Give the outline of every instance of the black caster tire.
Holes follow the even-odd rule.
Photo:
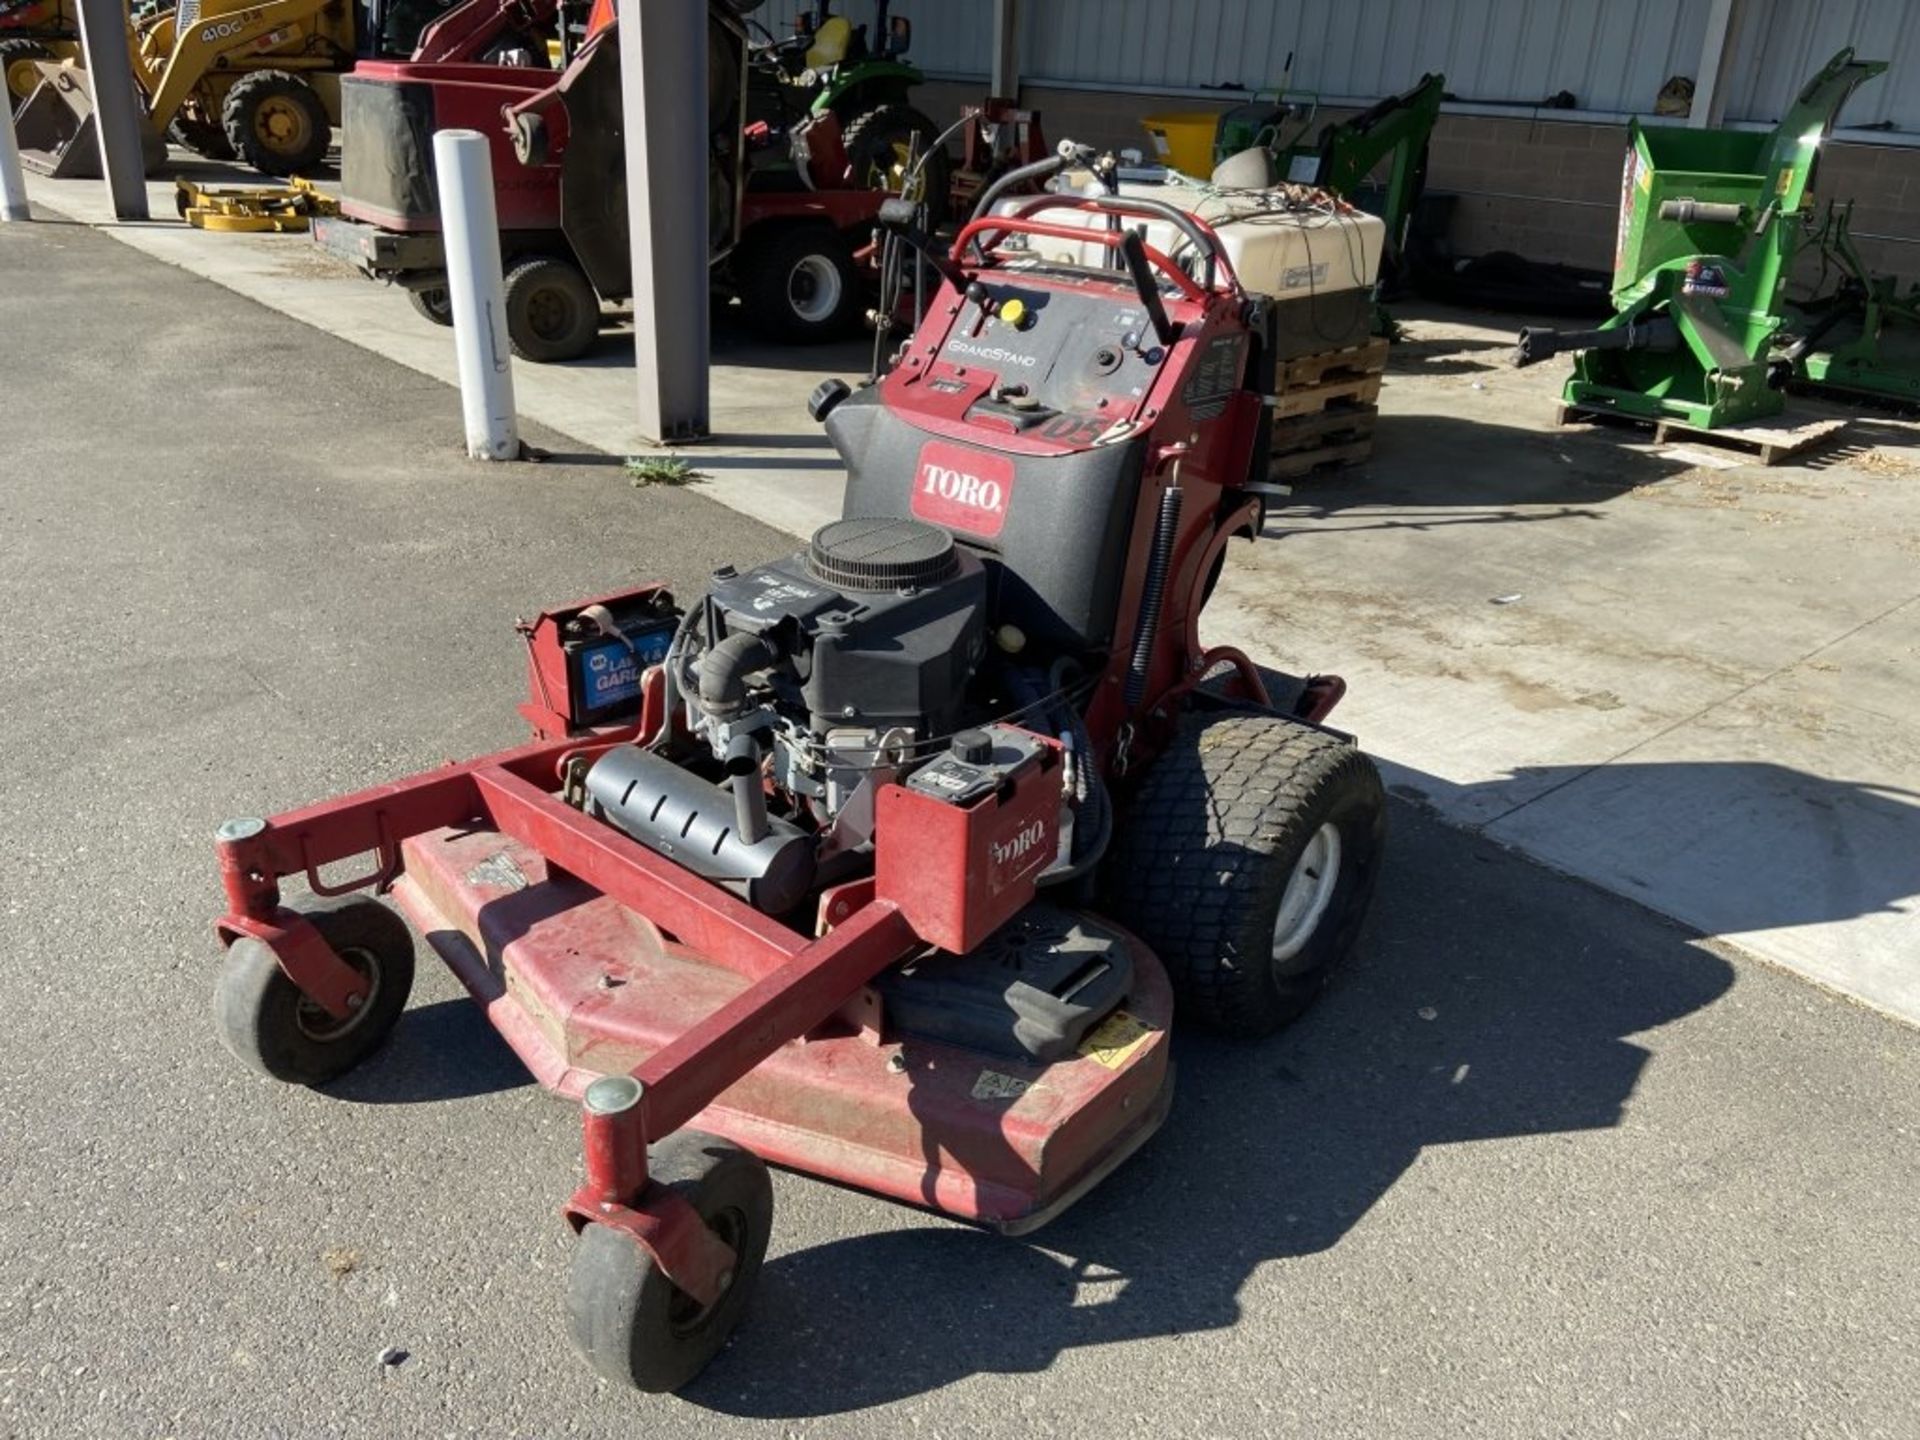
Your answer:
[[[599,334],[600,300],[581,269],[567,261],[543,256],[514,264],[504,279],[504,301],[508,336],[513,355],[532,362],[556,362],[577,358],[590,348]]]
[[[453,319],[449,293],[444,287],[424,290],[408,290],[409,302],[417,314],[434,324],[443,327],[452,327]]]
[[[339,898],[303,913],[338,956],[372,981],[372,990],[360,1009],[345,1020],[336,1020],[302,994],[279,966],[269,947],[246,936],[229,946],[215,984],[214,1019],[221,1041],[232,1054],[257,1072],[287,1083],[316,1087],[345,1073],[373,1052],[392,1029],[406,1005],[414,977],[415,959],[412,937],[398,915],[378,900],[356,895]]]
[[[771,1229],[773,1198],[766,1166],[756,1155],[702,1131],[682,1130],[650,1147],[650,1178],[682,1193],[713,1231],[734,1248],[739,1258],[725,1291],[705,1308],[671,1283],[634,1239],[613,1227],[589,1223],[581,1232],[572,1259],[567,1306],[572,1342],[597,1373],[611,1383],[650,1393],[672,1392],[692,1381],[724,1346],[742,1317],[763,1262]]]
[[[1180,1017],[1219,1032],[1246,1037],[1270,1035],[1305,1011],[1355,944],[1377,880],[1385,839],[1385,794],[1374,763],[1351,743],[1277,714],[1216,713],[1187,716],[1172,746],[1151,764],[1132,800],[1109,858],[1106,881],[1111,914],[1141,936],[1167,967]]]

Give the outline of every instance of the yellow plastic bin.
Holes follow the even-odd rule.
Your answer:
[[[1212,174],[1214,140],[1219,117],[1217,111],[1171,113],[1144,117],[1142,122],[1151,137],[1159,161],[1192,177],[1204,179]]]

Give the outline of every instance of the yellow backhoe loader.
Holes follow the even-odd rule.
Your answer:
[[[339,114],[339,75],[355,62],[355,6],[351,0],[179,0],[177,7],[128,25],[134,82],[145,123],[149,174],[165,162],[163,136],[213,159],[238,158],[264,173],[282,177],[313,170],[326,155]],[[28,166],[58,178],[100,175],[90,75],[76,66],[39,63],[43,81],[15,117],[22,159]]]

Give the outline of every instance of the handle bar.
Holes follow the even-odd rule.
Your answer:
[[[1158,219],[1173,225],[1192,243],[1205,260],[1204,287],[1213,289],[1217,269],[1224,268],[1231,286],[1238,291],[1239,283],[1213,229],[1198,217],[1162,201],[1139,197],[1041,194],[1016,202],[1017,208],[999,219],[1025,218],[1047,209],[1069,209],[1093,211],[1113,215]]]
[[[1133,232],[1085,229],[1059,224],[1049,224],[1016,216],[1004,215],[969,222],[956,236],[952,253],[955,260],[962,260],[968,243],[977,243],[980,236],[1016,233],[1040,235],[1077,242],[1098,244],[1110,249],[1121,249],[1125,237]],[[1202,303],[1208,293],[1163,252],[1142,243],[1140,249],[1147,262],[1164,273],[1186,297]]]

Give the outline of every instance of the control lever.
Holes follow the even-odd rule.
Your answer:
[[[1145,253],[1145,242],[1137,229],[1128,229],[1121,236],[1119,250],[1139,294],[1155,334],[1162,346],[1171,346],[1179,331],[1167,314],[1150,264]]]
[[[964,292],[968,289],[968,277],[919,225],[919,208],[914,202],[901,197],[893,197],[881,203],[876,222],[880,227],[895,234],[924,258],[956,290]]]

